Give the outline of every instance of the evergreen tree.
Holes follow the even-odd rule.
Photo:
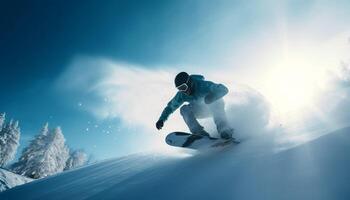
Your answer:
[[[59,126],[53,130],[49,132],[48,129],[48,124],[46,123],[40,133],[31,141],[29,146],[25,148],[18,162],[14,164],[12,168],[14,172],[23,175],[33,178],[40,178],[48,176],[63,171],[64,167],[69,155],[69,151],[65,144],[65,139]]]
[[[71,153],[66,163],[65,169],[63,170],[68,170],[76,168],[84,165],[85,164],[86,164],[88,157],[86,153],[82,150],[76,150]]]
[[[6,114],[5,113],[1,113],[0,116],[0,132],[2,130],[3,124],[5,120],[5,116]]]
[[[19,145],[20,131],[20,129],[18,125],[18,121],[17,121],[13,123],[13,119],[11,121],[3,126],[0,132],[0,166],[2,167],[9,163],[11,161],[12,161]]]
[[[60,127],[58,127],[54,129],[50,135],[51,137],[51,141],[48,146],[46,155],[45,156],[47,163],[48,168],[43,168],[43,173],[41,174],[47,175],[45,176],[50,175],[63,171],[66,165],[66,162],[69,157],[69,150],[67,146],[65,144],[65,139]]]

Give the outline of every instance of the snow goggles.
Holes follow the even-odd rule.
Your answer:
[[[187,80],[185,83],[184,83],[178,86],[177,85],[177,89],[180,91],[183,91],[184,92],[188,90],[188,86],[189,76]]]

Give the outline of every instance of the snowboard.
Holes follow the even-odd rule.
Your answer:
[[[204,136],[196,135],[184,132],[173,132],[169,134],[168,134],[165,140],[168,145],[176,147],[180,147],[192,149],[197,150],[202,150],[221,147],[229,146],[230,145],[239,143],[239,141],[232,139],[227,140],[219,138]]]

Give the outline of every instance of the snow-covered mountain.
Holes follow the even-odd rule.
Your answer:
[[[0,168],[0,192],[1,192],[14,187],[20,185],[27,183],[33,180],[33,179],[28,178],[11,172]]]
[[[284,151],[274,151],[269,147],[268,140],[257,142],[253,140],[247,141],[235,147],[217,152],[202,154],[187,154],[183,152],[176,154],[138,154],[109,160],[38,180],[0,193],[0,199],[130,199],[228,199],[330,199],[350,199],[350,175],[349,171],[350,161],[350,127],[330,133],[312,141]]]

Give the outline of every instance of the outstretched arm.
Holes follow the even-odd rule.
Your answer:
[[[169,102],[167,105],[164,109],[159,119],[156,124],[157,129],[161,129],[162,128],[164,123],[173,112],[181,106],[184,102],[184,101],[180,93],[177,93]]]
[[[208,90],[208,94],[205,96],[204,100],[206,104],[210,104],[226,95],[228,92],[229,91],[227,87],[222,84],[217,84],[210,81],[206,81],[207,86],[209,91]]]

